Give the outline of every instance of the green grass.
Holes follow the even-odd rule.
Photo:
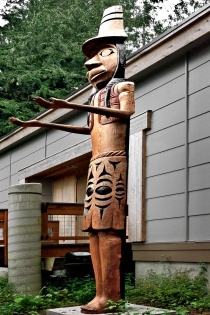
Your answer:
[[[151,271],[144,277],[140,278],[135,286],[132,276],[128,275],[126,281],[126,301],[131,303],[176,310],[178,315],[184,315],[189,312],[194,312],[201,313],[210,311],[210,293],[207,286],[206,271],[205,266],[201,265],[199,275],[192,277],[189,271],[178,271],[174,273],[166,272],[160,275]],[[7,277],[0,278],[0,315],[36,315],[45,314],[45,310],[49,308],[53,308],[79,305],[84,304],[91,300],[94,296],[95,288],[94,280],[89,277],[67,281],[61,285],[46,285],[36,297],[20,294],[14,294],[11,286],[8,282]],[[111,308],[116,306],[116,304],[111,304]],[[122,299],[119,303],[123,304]],[[117,309],[123,309],[121,307]]]

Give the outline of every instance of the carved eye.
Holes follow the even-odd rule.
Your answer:
[[[99,53],[100,56],[105,57],[106,57],[114,53],[113,49],[109,48],[110,49],[107,48],[103,50]]]
[[[112,192],[112,191],[111,187],[107,186],[101,186],[96,189],[96,193],[98,193],[100,195],[106,195]]]
[[[91,187],[88,187],[86,193],[88,197],[92,195],[94,191],[95,190]]]

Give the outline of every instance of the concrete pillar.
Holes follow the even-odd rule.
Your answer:
[[[37,295],[41,288],[41,212],[42,190],[42,185],[38,183],[30,183],[26,184],[22,184],[9,187],[9,197],[8,220],[8,274],[10,283],[14,284],[14,291],[18,293]]]

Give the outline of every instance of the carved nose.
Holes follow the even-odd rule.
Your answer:
[[[93,58],[89,60],[84,64],[85,66],[88,70],[89,71],[101,65],[102,64],[98,58],[94,57]]]

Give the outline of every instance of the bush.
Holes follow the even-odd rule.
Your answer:
[[[95,288],[94,280],[90,277],[86,277],[82,279],[74,279],[64,282],[62,286],[56,286],[48,285],[43,288],[39,295],[33,297],[29,295],[19,294],[15,294],[12,292],[12,288],[8,283],[7,277],[3,277],[5,278],[0,278],[0,315],[34,315],[43,314],[43,311],[49,308],[53,308],[69,306],[74,306],[89,302],[94,296]]]
[[[130,289],[127,293],[127,299],[133,303],[146,305],[155,307],[172,309],[181,308],[186,308],[189,310],[195,310],[200,312],[210,310],[210,294],[207,287],[206,270],[204,266],[200,266],[200,271],[198,275],[194,277],[190,275],[190,271],[177,271],[174,273],[164,273],[159,275],[152,271],[149,272],[146,277],[142,277],[138,282],[136,286],[130,287]]]
[[[199,275],[192,277],[189,271],[178,271],[174,273],[166,272],[160,275],[156,274],[154,271],[150,271],[146,276],[141,278],[135,286],[133,275],[127,275],[126,280],[126,300],[130,303],[138,304],[167,309],[175,309],[177,314],[182,315],[191,312],[199,312],[210,311],[210,292],[208,291],[205,266],[201,265]],[[8,277],[0,278],[0,315],[37,315],[44,314],[44,309],[80,305],[88,302],[94,297],[95,291],[95,286],[94,279],[87,277],[80,279],[72,279],[62,283],[62,285],[46,285],[39,294],[35,298],[29,295],[19,294],[14,294],[11,287],[8,283]],[[114,308],[123,309],[125,301],[120,299],[119,303],[110,303],[109,309]]]

